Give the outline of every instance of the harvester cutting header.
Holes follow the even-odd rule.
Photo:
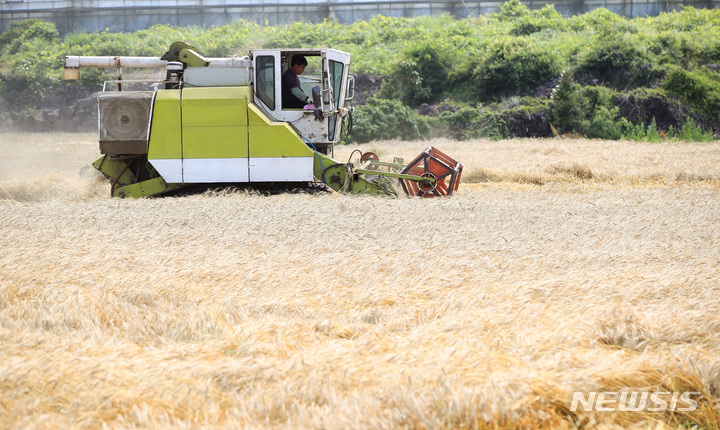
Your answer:
[[[111,195],[117,197],[140,197],[160,194],[195,184],[288,184],[303,186],[319,181],[339,192],[388,195],[396,195],[400,186],[407,195],[429,197],[450,195],[459,187],[462,165],[431,146],[408,164],[397,158],[390,162],[383,162],[373,153],[360,153],[356,160],[341,163],[333,160],[334,146],[351,132],[353,108],[348,104],[354,97],[354,78],[349,74],[350,54],[332,49],[253,49],[248,57],[206,58],[195,48],[183,42],[175,42],[161,58],[64,56],[63,79],[79,79],[81,67],[118,68],[118,79],[106,82],[98,97],[100,158],[92,165],[112,181]],[[283,88],[283,76],[301,58],[308,65],[302,77],[303,88],[312,88],[305,106],[288,108],[289,87]],[[164,81],[123,81],[123,68],[157,68],[166,70]],[[129,85],[145,85],[144,90],[128,90]]]

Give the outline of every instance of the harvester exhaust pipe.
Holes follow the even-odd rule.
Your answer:
[[[156,58],[147,57],[113,56],[63,56],[64,66],[62,77],[63,80],[76,80],[80,79],[80,74],[79,70],[81,67],[90,68],[119,68],[123,67],[132,68],[166,68],[167,61]]]

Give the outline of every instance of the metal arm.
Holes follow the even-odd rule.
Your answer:
[[[63,56],[64,68],[62,78],[64,80],[76,80],[80,78],[79,70],[81,67],[90,68],[166,68],[168,61],[157,58],[151,57],[115,56]],[[232,57],[228,58],[204,58],[207,67],[251,67],[251,62],[248,57]]]

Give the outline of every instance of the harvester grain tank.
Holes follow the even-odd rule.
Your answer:
[[[339,192],[387,195],[397,195],[400,187],[407,195],[428,197],[450,195],[458,188],[463,166],[432,146],[406,165],[398,158],[383,163],[374,153],[360,153],[357,159],[344,163],[333,160],[334,145],[348,136],[352,126],[354,79],[349,73],[350,54],[332,49],[255,49],[247,57],[205,58],[196,48],[183,42],[175,42],[161,58],[65,56],[63,79],[80,79],[80,68],[117,68],[117,80],[106,81],[102,92],[98,93],[98,127],[101,158],[92,164],[110,180],[112,197],[140,197],[160,194],[194,184],[288,184],[307,185],[318,181]],[[303,55],[311,65],[303,76],[303,88],[312,88],[312,104],[302,109],[283,109],[281,79],[295,55]],[[150,68],[164,69],[165,79],[155,81],[123,79],[123,69]],[[128,89],[143,84],[143,89]]]

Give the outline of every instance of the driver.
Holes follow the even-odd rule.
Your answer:
[[[282,106],[284,109],[301,108],[308,104],[312,103],[311,98],[306,95],[301,88],[299,75],[303,73],[308,63],[305,57],[301,55],[293,55],[290,67],[282,76]]]

